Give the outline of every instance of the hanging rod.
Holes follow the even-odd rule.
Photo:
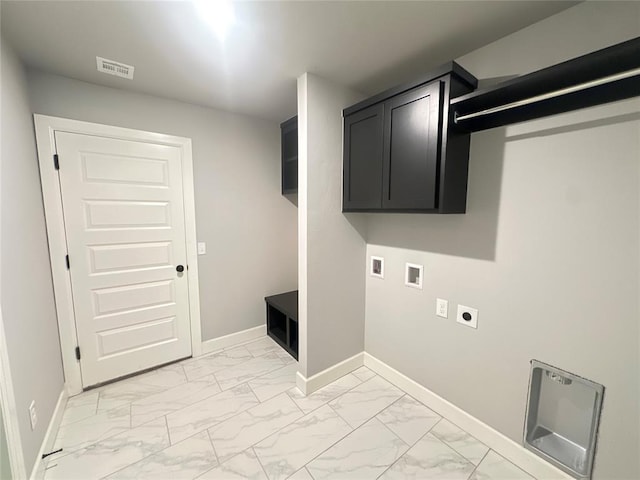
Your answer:
[[[636,38],[548,68],[510,80],[484,90],[479,90],[451,100],[456,125],[470,131],[478,131],[546,116],[633,97],[640,95],[640,38]]]
[[[461,116],[457,116],[457,110],[455,119],[456,123],[481,116],[499,112],[517,107],[524,106],[539,102],[545,100],[551,99],[583,90],[640,75],[640,68],[610,76],[588,82],[532,97],[500,106],[487,109],[477,112]]]

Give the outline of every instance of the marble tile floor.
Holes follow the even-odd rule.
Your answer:
[[[56,448],[63,448],[63,452],[48,457],[41,467],[38,477],[47,480],[136,479],[209,480],[245,479],[278,480],[363,479],[534,480],[531,476],[453,424],[364,366],[305,398],[295,386],[296,362],[267,336],[243,345],[231,347],[196,359],[190,359],[84,393],[69,399],[56,439]]]

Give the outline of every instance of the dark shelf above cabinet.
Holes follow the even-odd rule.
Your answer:
[[[298,190],[298,140],[297,115],[281,124],[281,191],[283,195],[296,194]]]

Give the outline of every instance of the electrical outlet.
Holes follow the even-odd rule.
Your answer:
[[[438,298],[436,304],[436,315],[440,317],[447,318],[448,318],[448,302],[447,300]]]
[[[456,321],[466,326],[476,329],[478,328],[478,310],[474,308],[462,305],[458,305]]]
[[[204,242],[198,242],[197,245],[197,251],[198,255],[202,255],[206,254],[206,243]]]
[[[37,424],[38,419],[37,417],[37,413],[35,404],[35,400],[34,399],[29,406],[29,413],[30,417],[31,429],[34,430]]]

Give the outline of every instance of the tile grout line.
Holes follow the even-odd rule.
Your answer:
[[[299,468],[307,468],[307,469],[311,475],[311,471],[306,467],[311,463],[344,439],[349,435],[357,430],[354,428],[334,411],[328,404],[327,405],[351,430],[337,440],[328,447],[315,456]]]
[[[245,348],[244,350],[247,352],[247,356],[240,362],[233,365],[222,366],[214,372],[210,372],[191,379],[189,377],[185,369],[185,377],[187,377],[187,383],[209,375],[214,375],[214,374],[223,370],[241,365],[257,358],[253,356],[250,351]],[[227,349],[219,352],[201,356],[202,357],[197,357],[191,362],[188,364],[195,363],[202,361],[206,361],[207,359],[217,357],[223,354]],[[234,358],[226,356],[228,358]]]
[[[391,406],[387,407],[381,411],[375,416],[371,419],[364,423],[367,423],[374,419],[378,421],[381,424],[398,439],[408,446],[407,452],[412,446],[413,446],[406,442],[404,439],[400,438],[398,434],[392,430],[391,429],[387,424],[378,418],[378,415],[388,408],[392,407]]]
[[[151,453],[147,455],[132,463],[130,463],[104,476],[100,477],[100,480],[105,480],[109,477],[128,468],[149,458],[157,454],[159,454],[172,447],[174,445],[171,444],[166,416],[164,416],[165,422],[165,428],[167,432],[167,438],[169,441],[169,445],[162,449]],[[160,417],[155,419],[142,425],[158,420]]]
[[[97,409],[97,399],[96,401],[96,405],[93,413],[88,415],[85,417],[69,422],[62,424],[62,423],[59,425],[58,432],[60,428],[61,428],[78,423],[82,421],[95,416],[98,414]],[[70,406],[66,405],[63,414],[63,419],[69,409],[76,409],[82,406],[74,406],[68,407]],[[69,397],[72,398],[74,397]]]
[[[504,461],[512,465],[519,470],[524,473],[528,476],[535,480],[536,480],[534,476],[506,458],[498,452],[495,450],[491,449],[488,451],[492,451],[497,455]],[[487,456],[488,454],[490,452],[487,452]]]
[[[368,419],[362,424],[357,427],[353,427],[330,405],[329,406],[329,402],[326,402],[326,403],[317,408],[305,415],[303,416],[306,416],[325,406],[329,407],[333,413],[345,423],[351,430],[341,437],[336,441],[302,466],[301,468],[305,468],[311,463],[338,443],[343,440],[349,435],[356,431],[356,430],[360,428],[366,423],[377,416],[380,412],[388,407],[389,406],[385,407],[379,411],[373,416]],[[337,397],[329,401],[337,400],[335,399],[339,398],[357,387],[361,385],[366,382],[359,381],[362,382]],[[372,379],[368,379],[367,381],[371,380]],[[391,432],[396,436],[395,433]],[[403,390],[398,389],[401,391]],[[395,403],[395,400],[394,402],[391,403]],[[291,423],[295,423],[295,420],[294,422]],[[351,372],[348,373],[351,374]],[[287,427],[282,427],[285,428]]]
[[[353,390],[364,383],[358,378],[354,374],[354,376],[360,383],[350,388],[344,392],[337,396],[331,399],[306,413],[301,409],[305,415],[305,416],[317,410],[323,406],[328,404],[332,401]],[[353,374],[350,372],[343,376],[333,382],[332,383],[345,377]],[[315,392],[309,395],[304,397],[304,399],[318,392],[323,389],[320,389]],[[296,405],[295,399],[288,394],[291,389],[285,392],[290,396]],[[331,385],[331,383],[323,387],[325,388]],[[293,387],[296,388],[298,387]]]
[[[126,432],[132,430],[131,423],[131,414],[130,403],[129,406],[129,427],[121,431],[117,431],[103,437],[98,438],[89,444],[85,446],[80,447],[71,449],[71,448],[64,445],[59,446],[63,448],[65,453],[57,457],[56,456],[56,460],[87,449],[99,443],[109,439],[115,436]],[[124,405],[101,413],[104,413],[118,409],[124,410],[125,406]],[[56,435],[56,442],[60,429],[60,427]]]
[[[491,451],[491,449],[489,449],[478,463],[470,474],[467,478],[467,479],[471,479],[479,467],[480,465]]]
[[[376,479],[380,478],[398,462],[416,445],[428,434],[433,430],[433,428],[442,421],[443,417],[441,416],[440,420],[439,420],[421,436],[420,437],[406,452],[397,459],[382,472]]]
[[[168,448],[174,445],[171,440],[171,438],[168,424],[168,420],[166,415],[164,415],[163,418],[164,418],[164,422],[167,435],[167,438],[169,442],[169,447],[165,447]]]
[[[489,452],[492,449],[469,433],[455,424],[445,417],[441,417],[442,419],[455,426],[459,430],[470,437],[475,441],[487,448]],[[473,461],[465,455],[443,438],[439,438],[441,437],[434,432],[433,435],[461,456],[473,464]],[[482,458],[484,458],[488,452],[486,452]],[[438,424],[442,422],[439,421]]]
[[[282,426],[277,430],[266,436],[261,438],[246,448],[254,448],[257,444],[276,434],[281,432],[284,429],[288,427],[302,418],[306,416],[302,410],[292,401],[292,402],[301,414],[301,415],[286,425]],[[207,431],[208,433],[210,429],[220,425],[225,422],[248,411],[248,408],[246,411],[240,412],[232,417],[208,428]],[[224,462],[219,463],[221,464],[226,463],[234,457],[238,455],[243,452],[240,452],[235,454]],[[263,403],[259,403],[257,406],[261,405]],[[212,445],[214,443],[211,438]],[[284,394],[285,392],[280,393]],[[245,449],[241,451],[245,451]]]
[[[231,419],[244,413],[250,409],[262,404],[246,381],[244,383],[234,386],[227,390],[221,391],[213,395],[188,406],[184,407],[164,416],[166,417],[180,411],[190,407],[201,401],[207,400],[215,396],[223,393],[246,384],[250,390],[255,399],[258,403],[257,404],[235,413],[231,416],[220,421],[218,421],[196,432],[182,440],[175,443],[179,443],[184,440],[204,431],[208,431],[209,429],[219,425],[226,421]]]
[[[215,376],[215,374],[226,369],[238,366],[248,362],[255,359],[257,357],[253,357],[251,353],[247,350],[248,357],[247,357],[238,363],[228,366],[223,366],[215,371],[209,372],[203,375],[190,379],[185,370],[185,375],[187,379],[187,382],[195,381],[206,376],[211,375]],[[201,360],[205,360],[209,357],[213,358],[214,357],[219,356],[222,352],[217,354],[213,354],[201,357],[196,358],[193,363],[195,363]],[[232,356],[227,358],[233,358]]]
[[[223,368],[215,372],[211,373],[214,377],[220,386],[220,382],[217,376],[219,373],[228,369],[239,367],[248,363],[254,360],[259,359],[263,356],[267,354],[268,352],[258,357],[252,357],[247,360],[232,366]],[[269,370],[263,373],[258,376],[240,383],[238,385],[255,379],[271,373],[274,371],[278,370],[284,366],[287,366],[283,363],[272,370]],[[236,386],[236,384],[226,389],[227,390]],[[248,352],[250,355],[252,353]]]
[[[179,409],[173,411],[165,415],[172,415],[191,407],[196,404],[210,399],[215,396],[220,395],[233,389],[239,387],[243,385],[248,382],[245,382],[234,386],[226,390],[221,390],[209,396],[191,404],[184,406]],[[228,418],[232,418],[239,414],[247,410],[245,410],[238,412]],[[217,422],[209,427],[205,428],[206,429],[210,428],[215,425],[222,422]],[[260,403],[259,399],[252,393],[258,402]],[[253,407],[248,407],[251,408]]]
[[[304,412],[297,404],[294,399],[289,396],[287,392],[283,392],[290,398],[302,414],[302,416],[269,435],[254,443],[251,447],[260,463],[259,457],[255,451],[257,444],[279,433],[283,430],[292,425],[301,419],[310,415],[325,406],[329,407],[351,430],[326,449],[321,452],[306,463],[300,468],[306,468],[307,465],[343,439],[354,431],[356,430],[334,410],[328,403],[351,391],[358,386],[365,382],[360,381],[359,384],[344,392],[340,395],[326,402],[307,413]],[[347,375],[351,374],[351,371],[349,373],[339,378],[342,378]]]
[[[372,416],[366,419],[363,423],[353,429],[359,428],[366,423],[377,416],[384,410],[388,408],[401,398],[408,394],[401,389],[392,384],[397,390],[403,393],[398,398],[388,405],[379,410]],[[330,404],[329,406],[335,413],[347,423],[351,426],[347,420],[342,417],[338,411],[334,409]],[[362,382],[361,384],[357,386],[332,400],[331,401],[336,400],[357,387],[362,385],[366,382]],[[373,378],[366,380],[369,381],[375,377],[371,377]],[[381,378],[386,381],[384,378],[380,377]],[[326,403],[329,404],[329,402]]]
[[[285,365],[283,367],[263,375],[260,377],[255,378],[246,382],[252,390],[253,392],[256,396],[257,397],[254,387],[251,386],[250,382],[252,382],[277,371],[281,370],[285,368],[287,368],[291,365]],[[293,384],[294,383],[293,387],[288,387],[286,390],[279,392],[272,396],[267,398],[263,401],[258,398],[262,404],[263,403],[272,399],[281,394],[284,393],[288,392],[291,388],[295,387],[295,375]]]
[[[268,480],[270,480],[270,478],[265,468],[255,450],[254,446],[251,446],[246,450],[251,449],[255,457],[263,472]]]
[[[203,375],[202,377],[198,377],[198,379],[206,376],[211,375],[214,379],[220,391],[213,394],[205,398],[184,406],[178,409],[171,412],[169,413],[173,414],[190,407],[197,403],[210,399],[214,396],[221,394],[234,388],[236,388],[246,383],[248,387],[251,391],[255,398],[259,405],[260,404],[262,403],[255,393],[249,384],[249,382],[255,379],[261,377],[256,377],[252,379],[231,387],[225,390],[221,388],[218,380],[214,373],[211,374]],[[170,387],[166,389],[141,398],[136,400],[137,401],[158,394],[162,393],[185,384],[180,384],[173,387]],[[134,402],[130,402],[129,404],[130,410],[130,427],[128,428],[132,429],[133,428],[132,423],[132,412],[131,407]],[[279,366],[277,369],[264,373],[262,376],[267,375],[283,367]],[[243,412],[239,412],[229,418],[233,418],[233,417],[242,413],[246,411],[246,410],[241,411]],[[206,429],[211,428],[216,425],[223,422],[217,422],[209,427]],[[253,357],[249,359],[246,361],[250,361],[254,359],[260,357]],[[247,362],[243,362],[238,364],[233,366],[234,367],[245,363]],[[152,419],[148,421],[150,421],[154,420],[160,417],[161,416],[159,416]],[[188,379],[186,383],[192,383]],[[118,408],[123,408],[122,406],[120,407],[115,407]],[[165,414],[165,416],[169,415],[169,414]],[[194,379],[194,381],[197,380],[197,379]],[[226,418],[225,420],[222,421],[226,421]],[[220,369],[223,370],[225,369]],[[185,376],[186,378],[186,373]],[[203,387],[206,388],[208,387]],[[252,408],[254,407],[249,407]],[[144,422],[147,423],[149,422]]]
[[[222,464],[222,463],[215,447],[215,445],[210,435],[209,430],[208,428],[205,432],[206,432],[208,438],[213,451],[216,458],[217,465],[211,469],[216,468]]]

